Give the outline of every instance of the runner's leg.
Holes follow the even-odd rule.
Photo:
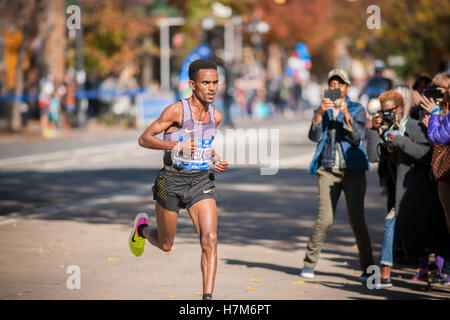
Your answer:
[[[202,251],[201,258],[201,267],[203,278],[203,294],[211,294],[213,293],[217,264],[217,214],[216,201],[213,199],[203,199],[191,206],[188,211],[199,236]]]
[[[153,245],[166,252],[171,251],[175,236],[176,232],[178,213],[174,211],[165,210],[156,200],[155,205],[155,211],[157,228],[145,227],[142,231],[142,233],[149,242]]]

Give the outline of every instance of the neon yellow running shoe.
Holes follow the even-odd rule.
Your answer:
[[[143,237],[139,236],[138,231],[137,231],[139,226],[143,224],[147,224],[148,226],[148,215],[145,213],[139,213],[136,217],[134,223],[133,229],[130,236],[129,241],[129,246],[132,253],[136,256],[140,256],[144,253],[146,239]]]

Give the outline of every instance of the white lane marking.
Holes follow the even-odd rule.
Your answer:
[[[46,153],[36,154],[16,157],[0,159],[0,168],[2,167],[15,166],[23,164],[32,164],[38,162],[60,161],[69,158],[80,156],[84,156],[101,154],[106,152],[116,154],[119,156],[123,154],[127,154],[126,150],[139,150],[139,146],[136,140],[131,140],[126,142],[114,143],[104,145],[78,148],[74,149],[64,150]],[[293,141],[301,142],[306,129],[309,127],[309,123],[300,122],[287,125],[280,125],[278,129],[283,133],[289,132],[292,136],[293,133],[301,133],[298,138],[294,138]],[[102,159],[101,155],[98,159]],[[267,128],[274,128],[273,126]]]
[[[0,219],[0,225],[5,225],[15,223],[19,220],[17,219],[5,219],[7,220]]]
[[[43,161],[47,161],[60,160],[73,157],[80,156],[84,156],[105,153],[103,152],[108,152],[120,150],[123,152],[124,150],[133,149],[138,147],[137,141],[129,141],[127,142],[110,144],[98,146],[86,147],[46,153],[24,156],[2,159],[0,159],[0,167],[14,165],[33,163]]]

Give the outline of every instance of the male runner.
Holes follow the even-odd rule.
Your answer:
[[[218,87],[218,79],[217,66],[212,60],[200,59],[191,63],[189,67],[189,85],[193,93],[191,97],[177,102],[169,106],[162,112],[161,116],[150,125],[139,138],[140,146],[151,149],[164,150],[164,168],[158,173],[153,188],[153,197],[155,201],[156,228],[150,228],[148,224],[148,217],[146,213],[140,213],[136,216],[134,225],[129,242],[130,248],[134,255],[139,256],[143,253],[146,239],[153,245],[166,252],[171,251],[175,236],[177,219],[179,210],[185,208],[188,212],[199,236],[202,251],[201,258],[201,267],[203,278],[203,300],[211,300],[214,286],[217,262],[217,216],[215,182],[214,174],[210,168],[212,163],[215,170],[220,173],[228,168],[227,161],[215,154],[211,147],[217,127],[222,120],[222,114],[211,106]],[[155,136],[164,132],[162,140]]]

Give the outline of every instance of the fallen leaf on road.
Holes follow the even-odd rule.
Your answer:
[[[319,288],[319,286],[317,285],[315,285],[314,288]]]
[[[357,248],[357,244],[355,244],[351,247],[356,248]]]
[[[68,255],[69,255],[69,252],[67,251],[63,254]]]
[[[58,243],[62,243],[64,241],[57,239],[56,242]]]
[[[359,276],[361,275],[361,272],[357,271],[354,271],[354,275]]]
[[[277,293],[277,296],[282,296],[282,294],[281,293]]]
[[[305,283],[302,281],[296,281],[294,282],[291,283],[294,284],[301,285]]]
[[[133,255],[129,253],[128,256],[132,256]]]
[[[24,294],[20,292],[19,291],[18,295],[21,296]]]
[[[121,260],[118,258],[113,258],[109,257],[108,260],[108,261],[112,262],[119,261]]]
[[[242,268],[247,268],[247,266],[243,265]]]
[[[14,222],[13,227],[16,227],[16,223],[15,224]]]
[[[348,265],[348,262],[344,262],[343,265]]]
[[[202,292],[197,291],[196,294],[202,296]]]
[[[255,288],[251,287],[246,287],[246,290],[252,291],[250,290],[255,290]]]
[[[261,280],[259,279],[250,279],[251,282],[261,282]]]
[[[40,247],[39,252],[39,254],[42,254],[44,251],[44,247]]]
[[[64,267],[64,265],[60,265],[60,268],[63,269]]]
[[[173,296],[169,296],[168,299],[175,299],[175,297]]]
[[[79,233],[87,233],[87,230],[83,229],[79,231],[81,232]]]

